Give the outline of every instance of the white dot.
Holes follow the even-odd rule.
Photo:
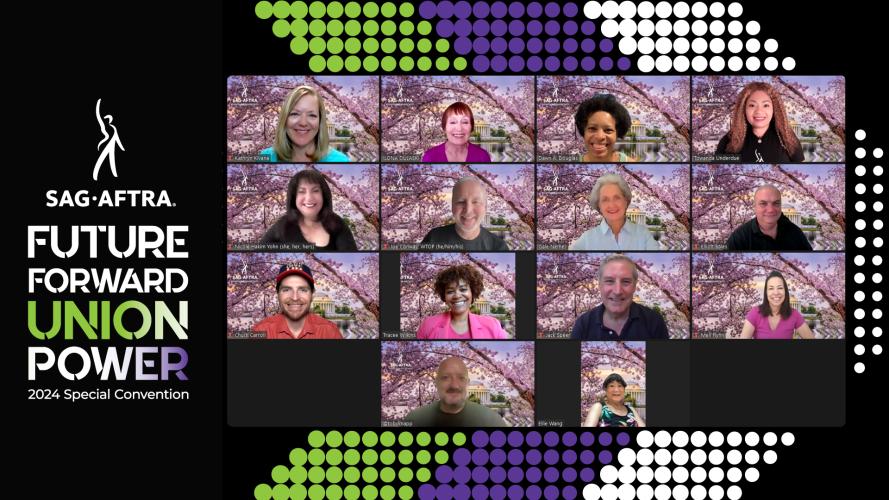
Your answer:
[[[702,2],[695,2],[691,8],[691,12],[694,17],[700,18],[706,16],[708,11],[706,4]]]
[[[711,468],[708,474],[708,478],[710,482],[717,483],[722,482],[724,478],[725,474],[723,470],[719,467]]]
[[[700,485],[695,485],[691,490],[691,498],[694,500],[703,500],[706,496],[706,488]]]
[[[644,1],[638,5],[637,12],[640,17],[645,18],[649,18],[653,16],[655,12],[655,8],[653,3],[649,1]]]
[[[721,500],[724,495],[724,491],[722,487],[718,485],[714,485],[709,488],[708,493],[708,497],[712,500]]]
[[[762,441],[764,445],[769,447],[774,446],[777,442],[777,435],[773,432],[768,432],[763,435],[763,439]]]
[[[789,446],[793,445],[795,441],[795,437],[793,433],[789,432],[784,432],[781,437],[781,441],[784,446]]]
[[[636,472],[634,467],[630,466],[625,466],[620,468],[618,472],[618,478],[621,483],[625,484],[629,484],[634,482],[636,478]]]
[[[729,57],[728,66],[731,71],[739,71],[743,66],[743,61],[740,57],[736,56]]]
[[[618,22],[612,19],[609,19],[602,23],[602,34],[608,38],[612,38],[616,36],[619,32],[619,26]]]
[[[879,255],[875,255],[872,259],[872,263],[876,266],[878,266],[882,264],[882,257]],[[877,228],[877,224],[874,224],[874,227],[878,229],[882,228],[882,223],[880,223],[880,228]]]
[[[584,6],[584,14],[587,18],[592,19],[596,19],[600,16],[602,12],[602,8],[599,2],[595,1],[588,1]]]
[[[690,30],[690,26],[688,22],[684,20],[679,20],[674,23],[672,28],[674,33],[679,36],[684,36],[688,34]]]
[[[716,18],[721,17],[725,14],[725,7],[722,3],[716,2],[711,5],[709,11],[711,16]]]
[[[882,313],[881,309],[874,309],[872,312],[872,318],[873,318],[878,320],[882,318]]]
[[[689,435],[684,431],[680,431],[673,432],[672,441],[674,446],[680,447],[684,447],[688,444],[689,440]]]
[[[633,54],[636,50],[637,45],[635,40],[631,37],[624,37],[618,42],[618,47],[621,53],[628,55]]]
[[[862,212],[865,210],[866,206],[866,204],[862,201],[858,201],[857,203],[856,201],[855,207],[858,212]]]
[[[863,273],[856,273],[853,277],[854,281],[858,284],[860,284],[864,282],[864,277]]]
[[[854,295],[854,299],[858,302],[864,301],[866,296],[864,292],[859,290],[860,291],[856,291]]]
[[[856,140],[861,141],[865,139],[866,137],[866,131],[862,129],[860,129],[855,132],[855,136]]]
[[[636,35],[636,24],[634,20],[628,19],[623,19],[619,24],[619,32],[622,36],[626,37],[630,37]]]
[[[859,362],[854,365],[854,371],[859,374],[863,373],[865,369],[865,365],[863,363]]]
[[[860,231],[865,229],[866,227],[866,223],[863,219],[859,219],[855,221],[855,228]],[[860,267],[863,263],[863,256],[857,256],[855,262]],[[859,258],[857,257],[861,257],[861,262],[859,263],[857,259]]]
[[[711,464],[716,465],[721,465],[724,459],[724,455],[722,451],[717,449],[712,449],[708,455],[708,460]]]
[[[687,488],[683,485],[675,485],[672,490],[672,497],[676,500],[687,500],[689,492]]]
[[[651,486],[647,485],[648,484],[644,484],[639,486],[636,490],[636,498],[639,500],[649,500],[653,499],[654,491]]]
[[[690,440],[693,446],[698,448],[702,447],[706,444],[707,440],[707,436],[704,432],[700,431],[696,431],[692,433]]]
[[[866,168],[862,165],[858,165],[855,170],[856,175],[861,176],[865,175],[866,173]]]
[[[728,41],[727,46],[728,50],[733,53],[739,53],[743,48],[743,43],[739,38],[733,38]]]
[[[760,42],[755,38],[751,38],[747,40],[745,46],[746,50],[751,53],[755,53],[759,51],[760,47]]]
[[[696,483],[700,483],[705,481],[707,477],[706,470],[702,467],[695,467],[691,472],[691,479]]]
[[[882,346],[880,345],[874,345],[872,348],[872,353],[875,355],[880,355],[882,352]]]
[[[619,3],[619,13],[620,17],[627,19],[633,18],[636,14],[636,5],[631,1],[627,0]]]
[[[866,189],[866,188],[865,184],[859,183],[855,185],[855,190],[857,194],[861,194],[865,193]]]
[[[860,148],[856,148],[855,152],[855,156],[860,159],[865,157],[866,155],[866,150],[863,148],[858,147]]]
[[[853,261],[856,266],[862,266],[865,264],[866,260],[863,255],[856,255]],[[858,229],[864,229],[865,225],[864,221],[860,219],[856,222],[856,228]],[[860,228],[858,226],[857,222],[861,222]]]
[[[691,454],[691,462],[696,465],[700,465],[704,464],[707,460],[707,454],[704,450],[700,449],[694,449]]]
[[[732,431],[727,435],[726,440],[727,444],[732,447],[737,447],[742,442],[742,438],[740,433],[736,431]]]
[[[730,464],[735,465],[739,464],[742,460],[742,455],[740,451],[736,449],[732,449],[727,454],[727,460]]]
[[[674,467],[672,477],[673,477],[673,481],[679,483],[683,483],[688,480],[689,474],[688,470],[684,467]]]
[[[600,477],[604,483],[613,483],[618,477],[618,472],[617,468],[611,465],[606,465],[601,469],[600,473]]]
[[[657,39],[655,45],[657,52],[661,54],[665,54],[669,53],[672,49],[672,41],[668,38],[662,37]]]
[[[872,300],[876,302],[880,302],[882,299],[882,293],[879,291],[874,291],[872,295]]]
[[[883,168],[879,165],[878,165],[874,167],[873,171],[874,175],[879,176],[881,176],[883,172]]]
[[[622,466],[631,465],[635,462],[636,458],[636,454],[634,450],[630,448],[623,448],[618,454],[618,461]]]
[[[873,152],[873,156],[878,159],[882,158],[883,154],[883,152],[882,148],[876,148]]]
[[[724,436],[720,431],[715,431],[710,433],[709,438],[709,442],[711,446],[716,447],[722,446],[724,442]]]
[[[655,29],[655,25],[651,20],[647,20],[639,21],[637,29],[639,35],[647,37],[652,35]]]
[[[739,500],[742,495],[742,491],[740,487],[734,485],[728,488],[727,495],[730,500]]]
[[[760,25],[757,21],[753,20],[754,21],[749,21],[746,25],[746,29],[747,33],[754,36],[758,34],[760,31]]]
[[[856,355],[860,356],[864,354],[866,351],[865,345],[858,344],[854,346],[853,351]]]
[[[658,447],[663,448],[667,447],[671,442],[672,437],[670,432],[663,430],[659,431],[655,434],[654,441]]]
[[[707,59],[703,56],[697,56],[692,59],[691,65],[695,72],[702,72],[706,70],[707,66]]]
[[[641,465],[646,466],[651,464],[653,460],[653,453],[649,448],[645,448],[637,451],[636,461]]]
[[[854,334],[855,336],[860,338],[864,336],[864,332],[865,334],[864,328],[859,326],[854,329]]]
[[[875,239],[874,237],[873,243],[874,247],[879,248],[881,248],[883,244],[883,241],[881,237],[876,237]]]
[[[692,51],[698,54],[701,54],[707,51],[708,45],[706,40],[702,38],[694,38],[691,43],[691,47]]]
[[[669,36],[672,32],[672,24],[670,21],[662,19],[656,23],[655,28],[658,35],[663,36]]]
[[[671,489],[667,486],[662,484],[655,488],[655,497],[659,500],[666,500],[670,498],[672,494]]]
[[[703,36],[707,34],[708,25],[705,21],[701,20],[697,20],[692,23],[691,28],[692,32],[697,36]]]
[[[866,242],[865,238],[861,237],[859,237],[855,239],[855,243],[856,247],[861,248],[865,247]]]
[[[671,3],[665,1],[661,1],[655,6],[655,11],[658,17],[662,18],[666,18],[670,16],[672,12],[672,7]]]
[[[722,53],[725,48],[725,42],[720,38],[715,38],[710,41],[709,48],[711,52],[716,53]]]
[[[647,73],[651,72],[654,68],[655,64],[654,58],[648,55],[643,55],[645,56],[640,57],[638,61],[638,67],[642,72]]]
[[[684,449],[678,449],[673,451],[672,458],[674,464],[681,465],[685,465],[687,462],[688,464],[689,456],[688,452]]]
[[[655,45],[654,41],[651,38],[645,37],[639,40],[637,44],[637,50],[641,53],[648,54],[654,51]],[[653,66],[653,60],[652,62],[652,68]]]
[[[601,498],[604,500],[617,500],[619,492],[617,486],[611,484],[607,484],[602,487],[601,494]]]
[[[734,20],[728,23],[727,30],[731,35],[736,36],[740,35],[743,31],[743,25],[740,21]]]
[[[752,56],[747,58],[746,63],[747,70],[754,71],[758,70],[760,66],[760,59],[754,56]]]
[[[600,498],[600,489],[598,485],[590,483],[585,486],[582,491],[583,498],[586,500],[596,500]]]
[[[854,316],[855,318],[860,320],[864,318],[865,313],[864,310],[859,308],[854,311]]]
[[[728,14],[732,17],[740,17],[743,12],[743,7],[739,2],[734,2],[728,5]]]
[[[602,8],[602,15],[608,19],[612,19],[618,16],[619,10],[619,4],[615,1],[610,0],[603,3]]]
[[[673,5],[673,15],[679,18],[684,18],[688,16],[690,12],[690,6],[685,2],[679,2]]]
[[[764,61],[764,67],[769,71],[773,71],[773,70],[777,69],[778,65],[779,65],[778,60],[774,57],[767,57]]]
[[[882,194],[883,190],[883,185],[878,183],[873,186],[872,189],[875,194]]]
[[[725,60],[720,56],[713,56],[710,61],[710,67],[713,71],[718,72],[722,71],[725,66]]]
[[[739,481],[743,478],[743,474],[739,468],[733,467],[728,470],[726,475],[729,481],[734,483]]]
[[[679,54],[683,54],[687,53],[690,47],[690,42],[685,38],[677,38],[673,43],[673,48],[675,52]]]
[[[883,203],[880,201],[878,201],[873,204],[873,210],[877,212],[878,212],[882,211],[883,207]]]
[[[640,467],[637,471],[636,475],[637,477],[637,481],[641,482],[646,484],[651,482],[654,478],[654,474],[653,470],[649,467]]]
[[[618,500],[634,500],[636,496],[635,488],[630,484],[622,484],[618,489]]]
[[[715,20],[710,23],[709,28],[710,33],[716,36],[721,36],[725,31],[725,24],[719,20]]]
[[[655,471],[654,475],[655,479],[658,483],[665,483],[671,481],[672,475],[670,469],[666,467],[658,467]]]
[[[773,450],[767,450],[763,455],[763,461],[768,464],[771,465],[777,462],[777,453]]]
[[[748,432],[745,436],[745,442],[747,445],[752,447],[757,445],[759,442],[759,437],[758,433],[754,432]]]
[[[745,471],[745,479],[749,482],[756,482],[759,478],[759,473],[757,469],[755,468],[750,468]]]
[[[786,57],[782,62],[782,66],[785,70],[790,71],[791,71],[795,68],[796,64],[796,62],[794,58],[790,57]]]
[[[879,230],[883,229],[883,224],[882,220],[878,219],[873,221],[873,225],[874,229]],[[879,257],[881,263],[882,260],[880,256],[875,256],[874,259],[875,259],[875,265],[880,265],[876,261]]]
[[[669,464],[671,460],[671,454],[669,450],[665,449],[660,449],[655,452],[654,458],[655,456],[655,462],[659,465],[665,466]]]

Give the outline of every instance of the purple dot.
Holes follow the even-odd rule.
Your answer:
[[[472,454],[472,460],[474,464],[479,465],[484,465],[488,462],[489,456],[487,451],[483,449],[475,449]]]
[[[577,49],[578,45],[576,39],[570,38],[563,41],[563,50],[568,53],[574,53]]]
[[[525,8],[523,4],[519,2],[512,2],[509,6],[508,12],[511,17],[515,18],[519,18],[523,16],[525,11]]]
[[[507,32],[508,28],[506,22],[502,20],[495,20],[491,25],[491,33],[496,36],[504,36]]]
[[[556,482],[559,478],[559,474],[558,470],[554,467],[549,467],[545,469],[543,475],[545,480],[550,483]]]
[[[539,38],[531,38],[527,43],[527,49],[530,53],[535,54],[539,53],[543,49],[543,45]]]
[[[577,442],[577,435],[573,432],[569,431],[562,435],[562,443],[567,446],[574,446]]]
[[[435,476],[437,481],[441,483],[448,483],[452,480],[453,476],[453,472],[451,468],[447,465],[441,465],[436,469]]]
[[[575,481],[577,477],[577,472],[572,468],[565,468],[562,473],[562,478],[564,482],[570,483]]]
[[[454,11],[457,18],[463,19],[467,18],[471,15],[472,11],[472,7],[470,6],[469,2],[465,1],[458,1],[454,6]]]
[[[471,476],[472,480],[476,483],[483,483],[487,482],[489,475],[487,469],[484,467],[478,466],[472,469]]]
[[[507,61],[505,57],[499,55],[492,58],[491,63],[491,70],[495,72],[500,73],[506,70],[507,66]]]
[[[529,446],[534,447],[539,446],[542,440],[541,434],[537,431],[531,431],[524,436],[526,442]]]
[[[515,54],[520,54],[524,51],[525,45],[523,39],[519,38],[514,38],[510,40],[508,45],[510,53]],[[521,443],[521,435],[519,435],[519,445],[515,445],[520,447]]]
[[[589,464],[593,462],[595,458],[595,453],[590,450],[583,450],[580,455],[580,461],[584,464]]]
[[[439,36],[445,38],[450,37],[453,33],[454,27],[452,22],[446,19],[445,20],[439,21],[436,25],[436,31]]]
[[[612,442],[612,437],[608,432],[604,432],[599,435],[599,436],[598,440],[600,445],[605,446],[609,446]]]
[[[500,448],[505,444],[506,440],[506,436],[504,432],[498,430],[491,433],[490,440],[490,444],[494,447]]]
[[[454,469],[454,480],[458,483],[462,484],[466,483],[470,480],[471,474],[469,467],[461,466]]]
[[[535,55],[528,58],[527,67],[530,72],[536,72],[540,71],[543,66],[543,62],[541,58]]]
[[[509,62],[509,68],[512,72],[516,73],[520,72],[524,69],[525,63],[524,58],[515,54],[514,56],[510,57]]]
[[[599,47],[601,51],[606,53],[610,52],[613,48],[613,43],[611,39],[604,39],[599,43]]]
[[[517,485],[512,485],[508,490],[508,497],[512,500],[518,500],[524,497],[524,492],[522,487]]]
[[[558,445],[559,439],[557,432],[551,431],[544,434],[544,443],[549,447],[553,447]],[[549,47],[549,43],[553,39],[547,40],[547,47]],[[556,50],[550,51],[549,48],[547,48],[548,51],[553,52]],[[557,39],[555,43],[558,43]]]
[[[560,48],[560,44],[557,38],[548,38],[545,43],[545,47],[547,52],[552,54],[558,52]]]
[[[529,464],[534,465],[539,464],[541,460],[541,452],[535,449],[532,449],[527,452],[526,456],[526,460]],[[529,62],[530,65],[530,59]]]
[[[562,493],[563,498],[567,499],[568,500],[573,500],[577,495],[577,490],[572,486],[567,486],[563,488]]]
[[[480,37],[475,39],[472,45],[475,53],[480,55],[487,53],[490,47],[489,41],[485,38]],[[485,435],[484,443],[487,444],[489,439]],[[483,444],[479,446],[484,446]]]
[[[559,460],[559,453],[555,450],[551,449],[544,452],[544,462],[551,465],[556,464]]]
[[[490,456],[490,460],[492,464],[497,465],[501,465],[505,463],[506,459],[506,453],[500,449],[496,449],[491,452]]]
[[[611,58],[609,57],[603,57],[600,61],[600,68],[605,71],[609,71],[611,70],[613,66],[613,62]]]
[[[500,485],[496,485],[491,488],[490,493],[490,497],[494,500],[503,500],[506,496],[506,488]]]
[[[537,36],[541,34],[543,30],[543,26],[540,21],[532,20],[527,25],[527,30],[528,34],[533,36]]]
[[[490,9],[487,2],[476,2],[473,6],[473,13],[475,17],[479,18],[483,18],[488,16]]]
[[[564,34],[571,36],[575,35],[578,31],[578,27],[576,22],[572,20],[568,20],[563,26],[562,30]]]
[[[453,15],[454,11],[454,7],[452,2],[448,0],[444,0],[439,2],[438,3],[437,8],[438,16],[443,19],[448,19]]]
[[[514,36],[521,36],[524,32],[524,23],[518,20],[514,20],[509,23],[508,28],[509,33]]]
[[[518,467],[511,467],[508,472],[507,476],[510,482],[515,483],[519,483],[523,480],[524,474],[522,468]]]
[[[534,483],[539,482],[542,476],[540,469],[536,467],[529,467],[525,473],[525,475],[528,481]]]
[[[526,496],[531,500],[538,500],[541,496],[541,489],[535,485],[531,485],[526,490]]]
[[[436,498],[449,498],[447,499],[453,498],[453,491],[452,487],[446,484],[442,484],[437,487],[436,494]]]
[[[523,444],[524,440],[522,432],[518,431],[513,431],[508,434],[507,440],[508,444],[512,447],[519,447]]]
[[[484,431],[479,430],[473,433],[472,438],[472,443],[477,447],[485,447],[488,443],[488,434]]]
[[[476,56],[473,60],[473,68],[478,72],[484,72],[488,70],[490,62],[487,57],[479,55],[481,56]]]
[[[619,69],[623,70],[627,70],[630,68],[631,64],[630,58],[622,57],[620,59],[619,57],[617,64]]]
[[[539,17],[543,13],[543,8],[539,2],[531,2],[527,7],[527,13],[530,17],[535,18]]]
[[[599,460],[601,463],[606,465],[610,463],[612,459],[612,455],[610,451],[606,450],[604,450],[599,453]]]
[[[465,448],[459,448],[454,452],[453,457],[454,462],[458,465],[466,465],[470,462],[471,456],[470,452]]]
[[[560,9],[559,4],[555,2],[550,2],[546,4],[545,9],[546,15],[549,17],[555,17],[559,15]]]
[[[560,25],[557,21],[551,20],[546,22],[545,27],[545,31],[549,36],[554,36],[560,33],[561,29]]]
[[[485,36],[489,33],[490,29],[489,23],[485,20],[481,19],[482,20],[476,20],[473,26],[473,33],[478,36]]]
[[[502,54],[506,52],[508,45],[506,41],[502,38],[498,37],[493,40],[490,47],[492,52],[496,54]]]
[[[617,439],[617,443],[621,446],[625,446],[629,443],[630,439],[629,435],[624,432],[622,432],[618,434]],[[618,63],[618,67],[622,67],[619,59]],[[623,69],[627,69],[625,68],[620,68]]]
[[[505,470],[501,467],[493,467],[490,472],[490,480],[495,483],[501,483],[505,480],[506,476]]]
[[[483,485],[477,485],[472,488],[472,497],[475,499],[486,499],[489,493],[487,487]]]
[[[589,57],[584,57],[581,61],[581,68],[586,71],[591,71],[596,68],[595,67],[595,61],[593,58]]]
[[[466,485],[461,484],[454,487],[453,491],[454,499],[459,500],[467,500],[470,498],[471,494],[469,487]]]
[[[581,51],[585,53],[589,53],[594,51],[596,47],[595,41],[591,39],[584,39],[581,43]]]
[[[593,445],[595,439],[593,434],[589,432],[583,432],[580,437],[580,441],[583,446],[588,447]]]
[[[432,1],[425,1],[420,4],[419,9],[419,13],[422,18],[427,19],[432,19],[436,14],[436,3]]]
[[[454,49],[457,54],[464,55],[469,54],[472,50],[472,42],[467,38],[462,37],[455,40],[454,45]]]
[[[566,17],[575,17],[578,13],[578,8],[576,4],[572,3],[568,3],[563,6],[563,12]]]
[[[517,449],[512,449],[508,454],[508,462],[512,465],[518,465],[523,462],[524,458],[522,451]]]
[[[428,483],[422,485],[418,490],[418,497],[424,500],[431,499],[435,499],[435,487]]]
[[[593,481],[595,478],[595,473],[592,469],[588,468],[581,469],[580,476],[581,480],[588,483]]]
[[[472,25],[467,19],[462,19],[457,21],[454,25],[454,31],[458,36],[463,37],[469,36],[472,31]]]
[[[586,35],[591,35],[596,31],[596,27],[594,21],[584,21],[581,25],[581,32]]]
[[[562,460],[564,464],[570,465],[574,464],[577,460],[577,455],[575,451],[569,449],[563,452],[562,456]]]
[[[563,66],[566,71],[576,71],[578,64],[576,57],[570,56],[563,60]]]
[[[498,2],[493,3],[491,7],[491,15],[496,18],[501,18],[506,16],[508,10],[506,4],[500,1],[496,1]]]

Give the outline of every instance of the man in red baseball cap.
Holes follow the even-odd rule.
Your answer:
[[[311,307],[315,283],[310,268],[304,264],[282,265],[276,280],[276,289],[280,312],[261,321],[253,327],[253,332],[266,332],[266,339],[343,339],[342,335],[336,325],[330,321],[311,312]]]

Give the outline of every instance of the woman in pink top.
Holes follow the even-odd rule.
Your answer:
[[[484,163],[491,162],[490,156],[486,150],[469,142],[471,134],[474,129],[474,117],[471,109],[466,103],[456,102],[447,107],[442,116],[442,121],[441,125],[446,137],[446,142],[427,150],[422,157],[421,162],[454,163]]]
[[[802,316],[797,310],[791,308],[789,294],[785,279],[779,271],[772,271],[765,280],[763,303],[749,312],[746,317],[741,334],[741,338],[772,339],[792,339],[795,333],[804,339],[811,339],[815,336]]]
[[[482,276],[473,266],[463,264],[446,268],[438,274],[434,286],[436,292],[446,304],[448,311],[441,314],[425,318],[417,332],[417,339],[449,339],[504,339],[508,336],[501,326],[499,320],[493,317],[474,314],[470,312],[471,305],[484,289]]]

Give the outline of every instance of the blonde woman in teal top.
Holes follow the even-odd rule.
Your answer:
[[[314,88],[304,85],[294,88],[285,98],[279,113],[274,146],[261,150],[259,155],[268,155],[271,162],[349,162],[349,158],[340,151],[330,148],[327,130],[327,115],[322,97]]]

